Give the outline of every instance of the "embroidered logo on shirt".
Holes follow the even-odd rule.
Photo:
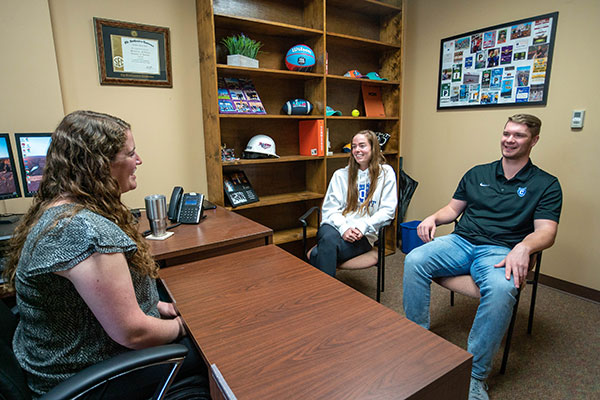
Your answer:
[[[370,186],[370,183],[359,183],[358,188],[358,202],[362,204],[366,198],[368,194]]]
[[[524,197],[526,193],[527,189],[526,187],[519,187],[517,191],[518,196],[520,197]]]
[[[479,185],[482,187],[489,187],[490,185],[491,184],[486,184],[482,182],[481,181]]]

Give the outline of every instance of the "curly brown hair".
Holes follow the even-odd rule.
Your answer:
[[[149,253],[147,244],[137,229],[137,224],[128,208],[121,201],[121,192],[117,180],[111,176],[110,165],[125,144],[130,124],[118,118],[107,114],[90,111],[76,111],[65,116],[52,135],[52,139],[47,154],[45,169],[38,191],[34,198],[33,203],[16,228],[10,242],[9,256],[3,275],[10,287],[14,288],[15,275],[22,249],[31,229],[50,205],[62,199],[67,200],[76,205],[58,218],[69,218],[84,208],[104,217],[118,225],[137,245],[137,249],[130,261],[130,266],[143,274],[156,278],[158,274],[158,268]]]
[[[343,215],[356,211],[366,212],[375,192],[381,167],[386,161],[384,156],[381,150],[377,136],[372,130],[363,130],[356,133],[353,138],[359,135],[364,135],[367,139],[371,147],[371,158],[369,162],[369,172],[370,186],[368,195],[361,205],[358,204],[358,196],[357,178],[359,165],[351,154],[348,164],[348,190],[345,209],[343,211]]]

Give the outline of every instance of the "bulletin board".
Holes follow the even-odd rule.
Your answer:
[[[500,106],[522,106],[545,105],[547,101],[551,67],[558,15],[558,11],[473,31],[441,40],[437,100],[437,109],[458,108],[478,108]]]

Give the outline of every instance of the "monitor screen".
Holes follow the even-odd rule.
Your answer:
[[[15,137],[19,161],[23,182],[24,196],[31,197],[37,193],[42,177],[46,161],[46,154],[51,141],[51,133],[16,133]]]
[[[6,133],[0,133],[0,200],[19,197],[21,196],[21,194],[16,173],[16,165],[14,161],[9,135]]]

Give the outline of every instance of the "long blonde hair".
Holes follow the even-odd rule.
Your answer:
[[[371,157],[368,168],[369,172],[370,186],[366,199],[359,206],[358,199],[359,195],[358,193],[357,180],[359,165],[351,154],[348,164],[348,189],[346,206],[342,213],[344,215],[357,211],[361,213],[366,213],[376,190],[378,179],[382,164],[386,162],[384,155],[381,151],[378,139],[375,133],[370,130],[362,130],[355,134],[352,139],[358,135],[364,135],[367,139],[371,147]]]
[[[18,262],[25,242],[32,228],[51,204],[61,199],[67,199],[76,206],[62,214],[59,218],[69,218],[84,208],[104,217],[118,225],[136,244],[138,248],[130,260],[130,266],[143,274],[156,278],[158,274],[158,269],[149,253],[147,244],[138,231],[132,214],[122,202],[118,181],[111,176],[110,169],[111,163],[125,144],[127,131],[131,129],[128,123],[114,116],[90,111],[76,111],[65,116],[53,134],[47,155],[45,168],[38,192],[34,198],[33,203],[18,225],[10,242],[9,258],[4,273],[5,280],[13,287]]]

